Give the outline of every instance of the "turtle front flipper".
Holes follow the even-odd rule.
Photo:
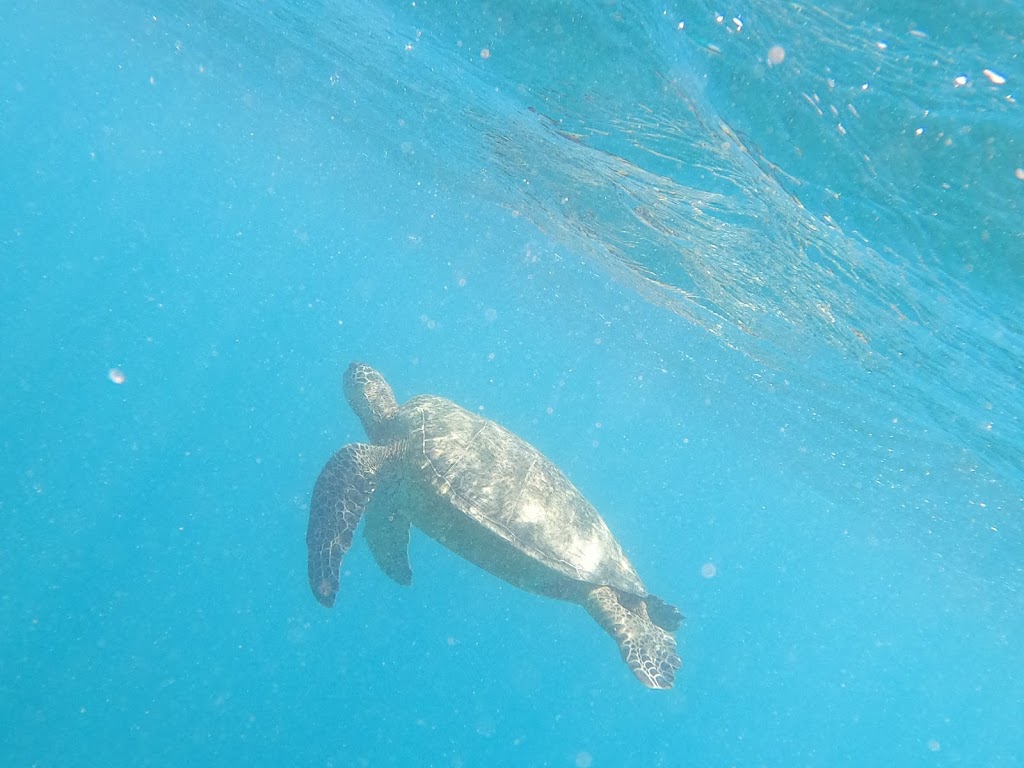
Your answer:
[[[386,447],[366,444],[350,444],[338,451],[325,465],[316,482],[312,495],[307,537],[309,582],[316,599],[327,608],[333,606],[339,587],[340,569],[343,558],[351,545],[353,536],[360,519],[375,489],[377,471],[389,455]]]
[[[410,521],[400,514],[380,506],[382,500],[378,500],[366,518],[363,531],[374,559],[383,572],[394,581],[404,587],[412,584],[412,573],[408,555],[408,549],[410,538]]]
[[[681,661],[676,652],[675,638],[664,629],[651,621],[643,603],[639,602],[636,610],[631,610],[622,604],[616,591],[607,586],[600,586],[590,591],[584,603],[588,611],[603,629],[617,642],[623,659],[641,683],[652,689],[670,689],[673,685],[676,671],[681,667]]]

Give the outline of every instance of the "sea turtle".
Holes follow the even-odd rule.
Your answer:
[[[390,386],[379,372],[364,363],[351,363],[344,376],[344,393],[371,442],[346,445],[326,463],[313,489],[307,536],[309,580],[315,598],[327,608],[334,604],[339,586],[340,567],[361,518],[365,518],[364,533],[373,557],[384,573],[401,585],[412,584],[408,550],[411,524],[455,553],[505,581],[530,592],[580,604],[617,643],[625,662],[644,685],[657,689],[670,689],[680,663],[673,634],[683,618],[678,610],[649,593],[601,516],[555,465],[531,445],[498,424],[438,396],[420,395],[399,406]]]

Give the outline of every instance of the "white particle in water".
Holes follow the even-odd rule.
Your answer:
[[[985,68],[982,73],[995,85],[1002,85],[1006,83],[1006,78],[992,70]]]

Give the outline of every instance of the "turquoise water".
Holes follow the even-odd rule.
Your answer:
[[[0,762],[6,765],[1010,766],[1024,764],[1024,396],[1023,67],[1020,3],[802,6],[759,0],[738,5],[618,3],[356,3],[108,0],[62,8],[18,0],[0,9],[0,255],[2,458],[0,465]],[[514,590],[414,533],[412,588],[399,588],[376,569],[360,536],[345,561],[338,603],[325,611],[308,592],[304,539],[310,489],[323,463],[340,446],[364,437],[341,397],[340,376],[352,358],[381,368],[401,399],[423,392],[445,395],[510,427],[555,460],[601,511],[651,589],[684,611],[676,689],[652,693],[636,683],[611,642],[582,610]]]

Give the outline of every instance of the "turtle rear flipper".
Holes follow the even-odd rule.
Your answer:
[[[583,604],[595,620],[617,642],[623,659],[640,682],[652,689],[668,689],[673,686],[675,673],[681,666],[681,661],[676,652],[676,643],[673,636],[651,621],[643,604],[639,603],[637,610],[630,610],[623,605],[615,591],[606,585],[591,590]]]
[[[410,586],[412,582],[412,573],[408,555],[408,549],[410,538],[410,521],[399,513],[379,508],[379,499],[366,517],[363,531],[374,559],[383,572],[394,581],[403,586]]]
[[[307,537],[309,582],[316,599],[327,608],[333,605],[338,591],[341,563],[352,542],[353,535],[365,508],[375,490],[377,470],[392,455],[387,447],[357,443],[345,446],[328,461],[318,477],[312,495]]]
[[[684,617],[678,609],[652,594],[648,594],[644,599],[646,604],[649,616],[652,622],[669,632],[674,632],[678,630]]]

